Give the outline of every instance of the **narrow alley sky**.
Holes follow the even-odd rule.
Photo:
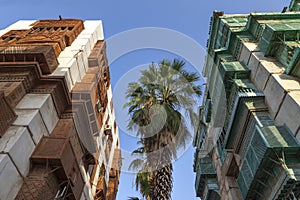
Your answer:
[[[101,19],[103,22],[105,38],[108,40],[115,35],[135,28],[154,27],[166,28],[177,32],[184,35],[184,37],[192,40],[199,46],[203,48],[202,52],[199,52],[199,60],[204,58],[205,45],[208,38],[208,33],[210,18],[214,10],[219,10],[228,13],[270,12],[273,11],[280,12],[284,7],[289,5],[289,0],[187,0],[183,1],[175,0],[154,0],[150,1],[136,0],[87,0],[83,1],[75,0],[53,0],[49,1],[43,0],[0,0],[0,30],[21,19],[58,19],[59,14],[64,18],[97,19]],[[176,58],[182,58],[183,56],[165,50],[144,48],[139,50],[132,51],[117,58],[114,62],[110,64],[110,69],[112,86],[114,93],[114,103],[117,119],[117,123],[120,127],[121,148],[129,152],[136,148],[135,144],[136,139],[125,130],[126,119],[122,117],[127,111],[122,109],[123,105],[122,96],[116,88],[123,84],[124,77],[131,69],[140,69],[140,66],[145,66],[153,61],[157,62],[165,58],[171,59]],[[174,186],[172,196],[172,200],[196,200],[194,187],[195,175],[192,170],[194,149],[191,147],[174,163]],[[117,200],[125,200],[130,196],[140,196],[133,187],[133,178],[132,174],[122,172]],[[203,66],[194,66],[189,62],[189,67],[200,73]],[[116,51],[119,46],[111,46],[107,46],[108,51]],[[175,38],[169,38],[171,43],[175,43],[179,41],[171,41]],[[135,43],[135,40],[129,40],[127,46],[130,43]],[[193,54],[197,54],[197,52],[187,52]],[[186,48],[186,43],[181,45]]]

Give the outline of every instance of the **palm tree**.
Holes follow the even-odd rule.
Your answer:
[[[172,63],[168,60],[161,61],[158,65],[152,63],[147,70],[141,71],[141,76],[137,82],[129,83],[126,95],[129,101],[124,106],[128,108],[129,115],[131,116],[128,126],[129,129],[135,129],[142,145],[141,149],[146,158],[143,162],[139,162],[141,168],[137,175],[136,179],[140,192],[154,200],[168,200],[171,198],[172,184],[172,173],[173,169],[171,161],[177,158],[177,149],[185,146],[191,135],[186,123],[186,118],[180,113],[185,113],[190,121],[192,126],[196,126],[197,116],[194,110],[197,102],[196,97],[201,95],[201,88],[195,84],[199,79],[197,73],[185,71],[184,67],[185,63],[175,58]],[[150,190],[145,191],[143,185],[150,185]],[[132,164],[136,167],[138,163]]]
[[[146,200],[151,200],[151,172],[147,171],[148,166],[146,160],[140,158],[136,158],[136,159],[132,161],[129,167],[130,170],[138,170],[137,175],[136,173],[135,184],[137,192],[139,190],[142,195],[143,198],[146,198]],[[144,147],[140,147],[132,152],[132,155],[144,155],[145,153],[145,149]],[[141,141],[139,141],[138,144],[141,144]]]

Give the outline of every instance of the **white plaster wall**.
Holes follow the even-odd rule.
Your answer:
[[[81,78],[78,66],[75,58],[64,58],[58,57],[58,59],[59,65],[57,69],[61,68],[66,69],[67,69],[70,75],[71,80],[72,82],[68,84],[74,86],[76,83],[81,81]],[[66,77],[65,78],[66,80],[70,80]]]
[[[265,55],[261,52],[252,52],[252,53],[249,60],[248,65],[248,66],[251,70],[251,78],[252,82],[255,78],[255,77],[257,74],[259,68],[259,64],[265,62],[275,62],[277,61],[273,58],[263,56]]]
[[[6,33],[10,31],[6,29],[2,30],[0,30],[0,36],[4,35]]]
[[[70,92],[74,85],[72,80],[69,68],[58,67],[50,76],[63,76],[65,78],[66,82],[69,92]]]
[[[93,48],[97,41],[94,41],[91,34],[86,38],[80,38],[82,35],[83,34],[79,34],[78,38],[75,39],[73,43],[72,43],[70,47],[72,51],[78,51],[83,52],[86,57],[88,57],[90,54]]]
[[[295,135],[296,135],[298,130],[299,130],[300,124],[300,90],[298,91],[292,91],[288,93],[283,101],[282,105],[275,120],[279,123],[282,124],[286,124],[294,134]],[[297,137],[299,138],[300,136],[298,135]]]
[[[82,52],[78,52],[80,53],[76,54],[75,58],[79,71],[81,78],[82,79],[86,74],[86,72],[88,68],[88,61],[87,56],[84,56],[86,55]],[[85,58],[87,59],[84,59]]]
[[[283,101],[284,97],[287,92],[287,91],[300,90],[299,79],[295,78],[295,77],[284,74],[272,74],[269,79],[265,88],[264,92],[266,96],[266,100],[268,107],[269,105],[271,115],[274,119],[275,118],[277,113],[278,112]]]
[[[32,28],[31,24],[32,25],[35,21],[36,23],[36,20],[20,20],[18,21],[6,28],[8,30],[24,30]]]
[[[262,60],[259,67],[265,68],[265,70],[269,72],[271,74],[281,74],[285,72],[285,68],[284,67],[281,63],[277,62],[267,61]]]
[[[265,96],[265,100],[268,106],[270,114],[272,116],[273,120],[276,116],[280,106],[286,94],[286,93],[283,87],[277,82],[275,77],[274,76],[270,76],[270,77],[263,92],[264,92]],[[276,93],[276,97],[275,99],[275,95]]]
[[[110,108],[110,103],[112,100],[112,90],[111,85],[110,85],[107,91],[107,96],[109,103],[108,102],[109,106]]]
[[[23,177],[26,177],[29,172],[30,163],[29,159],[35,147],[35,146],[30,136],[30,134],[26,128],[24,127],[11,126],[6,132],[0,141],[0,152],[3,153],[7,153],[13,161],[15,163],[16,167]]]
[[[86,20],[84,23],[85,29],[82,33],[82,35],[95,34],[96,36],[96,40],[104,40],[104,37],[102,21],[100,20]]]
[[[271,74],[282,74],[285,72],[285,68],[278,62],[273,60],[274,59],[264,58],[266,59],[258,60],[259,62],[258,66],[254,68],[251,72],[251,78],[253,82],[257,87],[259,90],[263,91],[265,88],[267,82],[270,77]]]
[[[260,91],[263,91],[269,78],[271,74],[266,70],[267,69],[263,67],[259,64],[257,68],[255,77],[253,77],[253,82]]]
[[[23,181],[20,175],[12,162],[7,154],[0,154],[0,189],[0,199],[7,200],[13,200],[16,196],[22,185]]]
[[[21,110],[17,109],[15,109],[15,113],[16,113],[18,117],[17,118],[13,123],[13,125],[18,126],[26,126],[32,135],[32,138],[35,144],[37,144],[40,140],[43,135],[47,136],[49,133],[43,121],[38,109],[31,110],[25,109]]]
[[[51,133],[55,127],[57,122],[58,122],[58,117],[52,98],[50,94],[33,94],[29,93],[24,96],[20,102],[16,105],[16,109],[22,110],[23,109],[38,109],[42,117],[43,122],[44,122],[49,133]]]
[[[300,111],[299,113],[300,105],[300,100],[299,96],[300,86],[299,78],[298,78],[284,74],[285,72],[285,67],[280,63],[273,58],[264,57],[263,53],[259,52],[252,52],[249,60],[248,65],[251,70],[251,79],[258,89],[264,92],[266,102],[269,108],[269,111],[272,117],[275,118],[276,122],[280,124],[286,124],[300,140],[300,135],[298,135],[300,123]]]
[[[256,74],[256,71],[258,66],[260,62],[258,58],[257,54],[259,54],[259,52],[255,52],[251,54],[248,64],[248,66],[251,71],[251,80],[253,80]]]

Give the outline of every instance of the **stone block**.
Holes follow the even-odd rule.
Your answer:
[[[89,37],[85,38],[78,38],[72,43],[71,48],[72,50],[76,50],[85,53],[83,54],[87,57],[90,55],[91,51],[93,48],[94,44],[92,40],[92,36],[90,35]]]
[[[0,189],[0,195],[1,199],[6,200],[14,200],[17,195],[22,185],[23,181],[22,177],[20,175],[12,162],[7,154],[0,154]]]
[[[269,79],[264,90],[264,92],[266,96],[266,101],[270,109],[270,113],[273,118],[277,117],[276,116],[277,111],[278,112],[280,108],[279,107],[281,104],[283,100],[284,95],[288,92],[291,91],[300,91],[300,89],[299,78],[291,76],[284,74],[272,74]]]
[[[281,63],[277,62],[261,61],[259,65],[259,68],[262,67],[271,74],[281,74],[285,72],[285,68],[284,67]]]
[[[253,82],[260,91],[263,91],[268,80],[271,74],[270,74],[260,63],[256,69],[256,73],[252,80],[253,80]]]
[[[69,59],[71,58],[58,58],[59,64],[58,68],[67,68],[71,76],[72,84],[74,85],[77,83],[75,82],[80,82],[81,78],[78,66],[75,58]]]
[[[259,53],[260,52],[256,52],[252,54],[251,55],[249,59],[248,66],[251,71],[251,79],[253,80],[256,74],[256,70],[260,62],[255,54]]]
[[[32,140],[28,131],[25,127],[12,126],[6,131],[5,135],[1,138],[0,143],[0,152],[9,154],[19,171],[23,177],[26,177],[29,171],[30,164],[30,160],[29,159],[35,147],[35,146]]]
[[[10,31],[6,29],[3,30],[0,30],[0,37]]]
[[[269,79],[266,84],[264,91],[266,104],[268,105],[269,111],[272,118],[275,118],[276,115],[283,100],[285,96],[286,92],[283,87],[279,84],[274,76],[270,76]]]
[[[58,68],[51,74],[49,75],[52,76],[63,76],[67,84],[67,85],[69,92],[71,91],[74,85],[72,81],[70,72],[68,68],[66,68],[60,67],[62,68]]]
[[[252,51],[258,51],[257,49],[257,45],[256,43],[252,43],[248,42],[249,43],[244,43],[242,44],[242,48],[241,53],[239,59],[240,62],[245,62],[243,63],[248,64]]]
[[[261,52],[252,52],[251,56],[249,60],[248,65],[249,69],[251,69],[251,80],[254,80],[254,78],[256,75],[258,67],[261,62],[275,62],[277,61],[273,58],[265,57],[263,53]]]
[[[89,68],[88,60],[88,56],[86,53],[85,55],[83,51],[83,54],[81,54],[83,61],[86,72],[87,72]]]
[[[37,144],[40,140],[43,135],[47,136],[50,134],[49,133],[45,125],[39,112],[40,111],[36,109],[34,110],[30,110],[26,109],[22,110],[15,109],[15,112],[18,116],[16,120],[14,121],[13,125],[18,126],[26,126],[31,133],[32,134],[32,138],[35,144]]]
[[[84,22],[85,30],[83,30],[83,34],[91,34],[96,33],[97,37],[96,39],[99,40],[104,40],[103,28],[102,21],[100,20],[88,20]]]
[[[75,57],[76,55],[77,53],[78,55],[78,50],[72,49],[71,46],[66,47],[61,53],[60,52],[59,58],[70,58],[70,59]]]
[[[272,75],[281,86],[282,87],[287,91],[294,91],[292,90],[299,91],[300,89],[300,78],[299,78],[285,74],[274,74]]]
[[[39,111],[49,133],[51,133],[55,126],[58,120],[58,116],[53,102],[52,98],[50,94],[26,94],[21,101],[17,104],[16,109],[39,109]]]
[[[290,129],[293,133],[295,135],[297,135],[297,131],[299,131],[300,123],[300,90],[298,91],[294,91],[287,93],[287,94],[284,100],[276,118],[275,119],[278,123],[282,124],[286,124]]]
[[[84,57],[86,57],[83,52],[79,52],[75,57],[77,64],[77,65],[79,69],[81,80],[84,77],[88,68],[88,64],[87,59],[84,59]]]

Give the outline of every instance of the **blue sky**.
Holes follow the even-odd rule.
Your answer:
[[[0,0],[1,5],[0,10],[0,29],[5,27],[20,19],[35,19],[58,18],[59,14],[66,18],[97,19],[103,20],[105,39],[111,38],[114,35],[134,28],[153,27],[158,27],[171,29],[179,32],[194,40],[198,45],[205,46],[208,34],[209,23],[213,10],[220,10],[226,13],[243,13],[267,11],[281,11],[283,7],[289,5],[289,0],[213,0],[209,1],[193,0],[178,1],[164,0],[154,0],[150,1],[134,0],[125,1],[123,0],[88,0],[84,1],[72,0],[53,0],[49,1],[43,0]],[[183,55],[175,55],[172,53],[156,49],[143,49],[128,53],[120,57],[110,65],[113,89],[118,84],[130,70],[138,66],[145,65],[153,61],[157,62],[164,58],[172,59],[175,57],[180,57]],[[174,164],[174,185],[172,199],[177,200],[185,199],[190,200],[196,199],[194,188],[194,180],[195,176],[192,170],[194,148],[189,148]],[[132,182],[133,178],[131,174],[123,173],[121,177],[117,200],[126,200],[128,196],[134,196],[139,194],[132,187]],[[135,139],[124,130],[120,130],[121,148],[131,152],[135,147]],[[117,118],[122,112],[122,101],[118,101],[119,94],[114,93],[114,101]],[[119,117],[117,121],[119,125],[126,123],[125,119]],[[198,72],[201,66],[195,66],[187,65]],[[199,53],[199,60],[203,59],[203,54]],[[134,44],[135,40],[126,41]],[[178,44],[183,46],[186,44]]]

